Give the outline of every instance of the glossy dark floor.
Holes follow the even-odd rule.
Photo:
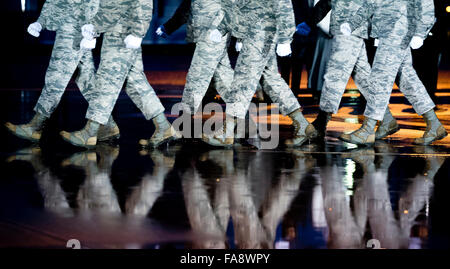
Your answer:
[[[57,136],[60,129],[75,130],[83,126],[86,103],[77,91],[68,91],[47,126],[40,145],[33,145],[12,136],[1,128],[0,191],[0,247],[65,248],[69,239],[79,240],[82,248],[366,248],[368,244],[379,242],[382,248],[446,248],[450,247],[448,222],[450,159],[450,137],[430,146],[411,146],[412,139],[421,136],[425,126],[422,119],[413,113],[409,105],[404,105],[404,98],[396,91],[393,96],[391,106],[394,116],[399,120],[402,130],[387,140],[378,142],[373,148],[357,148],[336,139],[338,132],[357,129],[361,108],[356,94],[348,93],[343,101],[343,106],[330,125],[329,132],[324,143],[306,145],[297,149],[257,150],[249,145],[241,145],[229,150],[209,148],[200,142],[178,143],[154,151],[142,151],[137,145],[137,139],[150,136],[153,130],[152,124],[144,119],[126,95],[121,95],[113,113],[123,134],[117,144],[100,144],[95,150],[83,151],[66,144]],[[26,90],[0,90],[2,123],[7,120],[17,123],[28,121],[40,91]],[[440,89],[438,116],[450,131],[450,91]],[[155,85],[166,108],[179,101],[181,88]],[[317,108],[309,94],[303,94],[300,99],[308,120],[314,119]],[[282,138],[287,138],[291,129],[289,120],[281,116],[280,127]]]

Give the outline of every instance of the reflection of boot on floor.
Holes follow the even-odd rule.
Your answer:
[[[114,162],[117,158],[119,154],[120,150],[118,146],[117,147],[104,144],[99,144],[96,148],[96,154],[97,152],[99,158],[98,163],[99,170],[100,169],[105,169],[110,170]]]
[[[18,137],[34,142],[38,142],[40,139],[42,135],[42,131],[44,126],[44,122],[48,119],[45,116],[37,112],[33,118],[29,123],[25,124],[15,125],[9,122],[5,123],[5,127],[12,133]]]
[[[76,153],[71,156],[63,161],[60,165],[64,167],[69,166],[73,166],[84,167],[88,166],[89,163],[97,163],[97,156],[95,152],[89,151],[85,151],[87,152],[82,152]]]
[[[223,150],[212,150],[205,153],[199,159],[203,161],[210,160],[212,161],[221,167],[226,175],[232,175],[234,171],[234,160],[233,162],[234,155],[234,151],[231,149],[227,149]]]
[[[18,151],[13,155],[7,158],[6,162],[11,162],[16,160],[29,162],[33,167],[35,171],[35,172],[39,173],[39,172],[47,169],[47,167],[43,164],[41,152],[41,148],[39,147],[30,147],[28,148],[22,149]]]
[[[360,164],[366,174],[367,173],[374,172],[375,170],[375,150],[371,148],[360,148],[362,149],[357,149],[350,151],[352,152],[344,153],[342,154],[342,158],[350,158],[357,163]]]
[[[385,142],[380,140],[381,141],[376,141],[375,146],[376,153],[382,153],[378,155],[377,154],[376,162],[376,166],[377,170],[383,170],[387,171],[396,157],[394,155],[397,151],[389,144]]]
[[[385,114],[376,131],[375,135],[375,139],[378,140],[382,139],[397,132],[400,129],[396,120],[392,115],[390,111],[389,106],[386,110]]]
[[[413,144],[420,145],[428,145],[434,142],[435,141],[440,140],[446,137],[448,134],[444,127],[437,117],[433,109],[423,114],[423,117],[426,123],[427,127],[422,137],[414,139],[414,140]]]
[[[426,164],[422,175],[431,180],[433,180],[436,174],[445,161],[446,157],[442,156],[439,156],[439,152],[432,147],[430,146],[414,146],[414,151],[419,154],[424,154],[429,155],[425,157]]]
[[[292,149],[288,152],[291,153],[295,160],[295,163],[294,168],[297,172],[301,172],[302,174],[307,172],[315,166],[316,162],[316,160],[309,153],[295,149]]]

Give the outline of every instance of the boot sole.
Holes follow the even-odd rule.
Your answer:
[[[400,127],[397,127],[397,128],[390,130],[387,134],[382,137],[378,138],[377,137],[374,139],[378,140],[381,140],[387,137],[388,136],[389,136],[399,131],[400,129]]]
[[[118,135],[114,135],[109,137],[102,138],[97,140],[99,142],[106,142],[119,139],[120,138],[120,134],[116,134]]]
[[[144,148],[149,149],[153,149],[157,148],[161,145],[165,143],[170,143],[172,141],[177,140],[177,137],[173,136],[172,136],[168,138],[164,140],[163,140],[157,144],[153,145],[149,144],[145,146],[141,145]]]
[[[440,140],[448,136],[448,133],[446,132],[442,134],[441,135],[436,137],[436,138],[431,141],[427,143],[421,143],[423,144],[417,143],[415,143],[413,142],[414,145],[421,145],[426,146],[431,144],[436,141]]]
[[[13,131],[5,126],[5,127],[8,131],[8,132],[17,137],[22,139],[30,141],[34,143],[38,143],[40,140],[41,139],[37,139],[26,136],[21,135]]]
[[[93,149],[97,146],[95,145],[85,145],[77,144],[67,139],[62,136],[61,136],[64,141],[74,146],[84,148],[91,149]]]
[[[362,146],[371,147],[373,146],[375,142],[367,143],[356,143],[356,142],[345,139],[339,136],[338,139],[340,139],[342,141],[349,143],[354,144],[358,146]]]

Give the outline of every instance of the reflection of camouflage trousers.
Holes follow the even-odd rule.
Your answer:
[[[142,52],[140,48],[135,50],[126,48],[123,41],[127,34],[113,33],[108,33],[104,35],[102,48],[100,65],[95,78],[95,86],[94,90],[89,92],[89,108],[85,117],[104,125],[108,120],[122,88],[126,80],[126,85],[125,90],[131,99],[142,112],[147,120],[151,119],[164,111],[164,108],[161,103],[155,92],[148,82],[143,71]]]
[[[230,38],[229,34],[223,37],[221,43],[215,43],[208,38],[211,31],[205,31],[204,35],[197,43],[193,58],[187,75],[187,79],[183,94],[182,102],[185,109],[190,109],[191,113],[195,113],[199,107],[206,92],[213,76],[214,78],[216,88],[221,97],[227,102],[227,92],[230,88],[234,72],[231,66],[227,51]]]
[[[324,88],[321,96],[320,107],[323,111],[334,113],[338,111],[341,98],[350,77],[353,71],[353,78],[361,93],[366,99],[370,99],[370,84],[371,68],[368,62],[364,40],[355,36],[348,36],[338,35],[333,38],[332,51],[330,58],[327,64],[327,70],[324,76]],[[421,115],[434,107],[434,104],[425,92],[425,89],[415,73],[412,64],[412,60],[410,50],[408,50],[405,58],[398,71],[398,83],[400,89],[419,115]]]
[[[402,46],[393,45],[389,39],[380,39],[379,45],[377,49],[368,82],[372,86],[368,88],[367,104],[364,116],[381,121],[388,105],[395,79],[399,74],[399,86],[405,96],[411,103],[418,114],[421,115],[433,108],[434,104],[422,83],[418,77],[412,65],[412,58],[410,48],[402,49]]]
[[[264,76],[265,83],[263,88],[274,103],[278,103],[283,114],[288,114],[301,107],[299,103],[289,87],[281,77],[278,71],[276,52],[275,53],[276,44],[274,41],[277,37],[264,31],[259,31],[251,38],[243,39],[243,46],[237,61],[232,86],[229,93],[227,105],[227,114],[240,118],[244,118],[254,95],[261,77]]]
[[[37,112],[49,118],[50,116],[58,105],[65,90],[73,74],[78,66],[79,70],[79,74],[76,79],[76,82],[82,94],[86,97],[86,92],[89,88],[89,83],[92,82],[95,74],[95,69],[91,51],[85,51],[74,48],[77,39],[74,34],[70,34],[62,32],[57,32],[51,58],[45,77],[45,85],[34,109]]]

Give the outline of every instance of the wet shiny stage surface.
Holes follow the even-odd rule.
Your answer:
[[[415,116],[401,96],[393,96],[391,106],[394,115],[399,121],[402,130],[387,140],[378,142],[373,148],[358,148],[335,139],[340,132],[356,129],[361,121],[357,116],[361,109],[357,100],[351,94],[342,101],[344,105],[332,121],[324,143],[306,145],[297,149],[258,150],[248,145],[240,145],[228,150],[210,148],[198,141],[178,143],[152,151],[143,151],[137,145],[137,139],[151,135],[153,126],[145,120],[126,96],[122,94],[113,113],[122,132],[120,140],[115,144],[101,144],[95,150],[85,151],[66,145],[58,136],[59,129],[73,130],[82,127],[86,105],[77,91],[68,91],[48,125],[40,145],[34,145],[11,136],[2,128],[2,144],[0,169],[0,247],[65,248],[68,239],[78,239],[83,248],[360,248],[366,248],[368,243],[379,242],[382,248],[449,248],[449,232],[447,218],[449,202],[450,137],[430,146],[411,146],[412,139],[421,135],[425,127],[421,117]],[[31,111],[40,91],[0,91],[2,123],[7,119],[16,123],[27,121],[32,115]],[[450,131],[450,104],[447,91],[441,90],[438,116]],[[179,101],[179,89],[165,90],[163,101],[166,108]],[[312,120],[317,112],[311,97],[300,98],[308,119]],[[281,138],[287,137],[291,127],[288,119],[280,117]]]

